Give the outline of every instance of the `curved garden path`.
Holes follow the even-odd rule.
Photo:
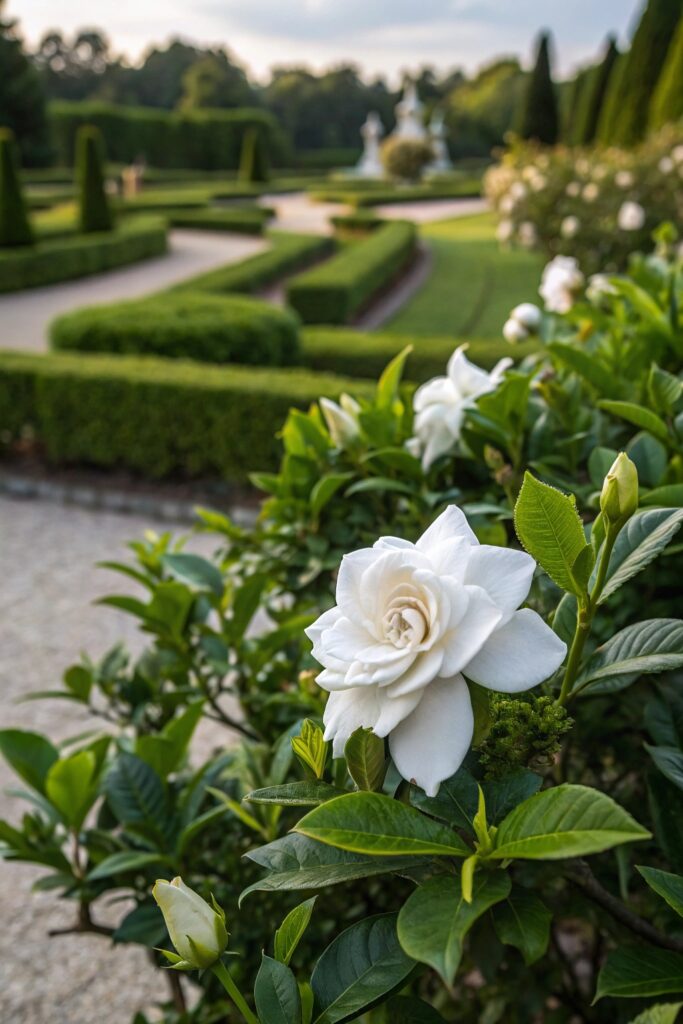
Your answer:
[[[237,234],[184,230],[173,230],[169,237],[169,252],[164,255],[90,277],[0,296],[0,347],[17,350],[42,351],[47,347],[47,331],[49,323],[55,316],[84,306],[136,298],[168,287],[192,276],[226,265],[239,262],[268,248],[267,240]]]

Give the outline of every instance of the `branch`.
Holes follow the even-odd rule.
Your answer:
[[[586,861],[579,859],[569,863],[565,870],[565,876],[579,888],[587,897],[607,911],[614,919],[638,936],[660,948],[683,953],[683,940],[678,939],[664,934],[648,922],[633,912],[624,904],[601,885],[595,877]]]
[[[66,928],[53,929],[48,931],[48,937],[53,937],[70,934],[97,934],[107,937],[111,937],[114,933],[115,929],[107,926],[100,925],[94,922],[91,917],[89,904],[85,903],[81,903],[79,907],[78,917],[75,924]]]

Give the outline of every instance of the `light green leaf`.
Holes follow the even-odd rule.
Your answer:
[[[45,782],[46,796],[72,828],[79,829],[96,797],[95,777],[97,765],[95,754],[91,751],[84,750],[65,758],[56,761],[48,771]]]
[[[616,633],[610,640],[596,649],[578,676],[575,689],[590,694],[615,692],[631,684],[641,675],[667,671],[683,666],[683,620],[673,619],[653,619],[633,624]]]
[[[472,852],[455,832],[433,821],[412,808],[388,797],[375,793],[358,792],[338,797],[309,812],[295,827],[295,831],[318,841],[353,852],[387,856],[424,855],[449,856],[467,856]]]
[[[553,860],[596,853],[624,843],[649,838],[651,834],[641,826],[622,808],[602,792],[579,785],[564,784],[536,794],[517,806],[502,822],[495,837],[495,847],[491,856],[497,859],[519,858],[528,859]]]
[[[599,974],[595,1001],[607,996],[627,998],[650,997],[683,992],[683,954],[644,945],[635,947],[621,947],[609,954],[606,962]]]
[[[452,983],[461,960],[464,938],[475,922],[492,906],[508,896],[511,884],[509,877],[504,871],[479,872],[475,877],[471,903],[465,900],[458,877],[448,874],[432,878],[413,892],[399,913],[398,934],[402,947],[411,957],[434,968],[448,986]]]
[[[260,1020],[269,1024],[302,1024],[302,1011],[300,994],[294,975],[286,965],[263,954],[261,965],[258,972],[254,988],[254,996],[257,1012]]]
[[[164,863],[165,859],[161,854],[132,850],[125,850],[113,854],[105,858],[87,876],[88,881],[95,881],[131,871],[136,871],[154,864]]]
[[[671,541],[683,522],[683,508],[674,510],[666,509],[655,509],[638,511],[628,522],[619,534],[610,559],[606,583],[600,596],[599,603],[603,603],[624,583],[650,564]]]
[[[683,504],[683,484],[672,484],[658,487],[645,493],[640,500],[640,506],[660,506],[670,508],[680,508]]]
[[[351,472],[344,473],[330,473],[325,475],[318,480],[311,491],[310,498],[310,506],[314,517],[318,517],[323,509],[328,503],[343,484],[354,476]]]
[[[399,944],[396,932],[397,914],[385,914],[361,920],[344,931],[326,948],[316,965],[311,978],[311,984],[319,1012],[315,1024],[334,1024],[339,1021],[356,1018],[364,1009],[401,986],[414,967],[414,961],[408,957]]]
[[[637,404],[623,401],[601,400],[597,403],[601,409],[627,421],[651,434],[659,440],[666,444],[669,439],[667,424],[651,410]]]
[[[343,794],[343,791],[327,783],[317,780],[308,780],[259,789],[246,794],[243,798],[243,802],[271,804],[282,806],[317,806]]]
[[[376,403],[379,409],[390,408],[397,396],[400,383],[406,361],[413,349],[413,345],[407,345],[400,353],[391,360],[382,373],[378,382],[376,394]]]
[[[638,870],[652,890],[662,897],[679,916],[683,917],[683,876],[645,866],[636,866]]]
[[[317,897],[312,898],[298,905],[286,916],[280,928],[276,930],[274,938],[274,947],[275,959],[285,964],[289,964],[290,960],[300,941],[310,921],[311,916]]]
[[[594,356],[574,344],[560,343],[552,343],[547,346],[550,352],[577,374],[594,386],[600,395],[615,396],[620,393],[619,379],[609,369]]]
[[[591,565],[586,576],[585,559],[589,558],[590,545],[586,543],[584,531],[576,507],[575,498],[539,481],[527,471],[514,511],[515,528],[522,545],[562,589],[580,596],[584,594]]]
[[[318,780],[323,776],[327,756],[328,746],[323,737],[323,730],[312,721],[306,719],[302,724],[299,736],[292,737],[291,744],[293,750],[298,759],[311,770]]]
[[[683,1003],[680,1002],[675,1004],[659,1004],[648,1008],[631,1021],[631,1024],[675,1024],[680,1011],[683,1007]]]
[[[358,728],[349,738],[345,745],[344,752],[348,770],[351,777],[359,790],[368,791],[375,791],[381,788],[385,773],[386,761],[384,740],[375,735],[371,729]]]
[[[171,576],[180,581],[202,589],[210,591],[217,597],[221,597],[224,589],[223,579],[219,570],[213,563],[198,555],[190,553],[163,554],[161,562]]]
[[[531,965],[545,954],[549,939],[552,914],[536,894],[520,887],[515,887],[507,898],[493,908],[493,918],[496,934],[502,943],[513,946],[520,950],[526,964]]]

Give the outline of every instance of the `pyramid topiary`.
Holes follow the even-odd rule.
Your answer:
[[[239,180],[246,183],[262,183],[268,181],[268,157],[265,140],[262,133],[257,126],[251,126],[244,132],[240,157]]]
[[[576,116],[577,120],[574,137],[575,142],[580,145],[588,145],[595,139],[601,112],[610,82],[619,57],[619,52],[617,48],[615,38],[611,35],[607,41],[604,57],[587,86],[581,99]]]
[[[76,163],[78,179],[80,223],[80,230],[85,233],[109,231],[113,228],[113,217],[111,207],[105,191],[103,169],[103,148],[100,130],[91,126],[82,126],[78,132],[76,143]]]
[[[13,133],[8,128],[0,128],[0,247],[14,247],[31,245],[34,240],[21,187],[18,170],[17,148]]]

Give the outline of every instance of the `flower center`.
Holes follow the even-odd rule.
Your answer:
[[[392,600],[382,620],[385,639],[398,648],[412,648],[420,644],[424,639],[428,631],[428,622],[427,611],[423,603],[417,599],[407,600],[404,597]]]

